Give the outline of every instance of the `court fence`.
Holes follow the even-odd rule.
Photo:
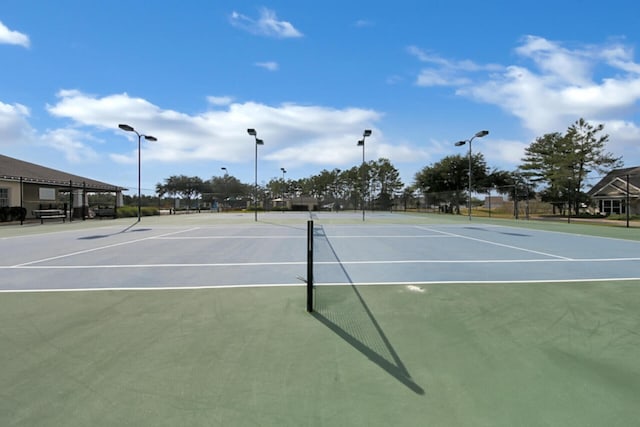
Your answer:
[[[526,191],[526,188],[513,186],[506,187],[492,187],[473,191],[470,201],[466,190],[424,193],[410,201],[399,200],[394,205],[394,211],[413,211],[425,213],[468,215],[482,217],[510,218],[521,219],[543,216],[567,216],[572,209],[572,204],[570,200],[549,202],[541,200],[536,193]],[[597,208],[583,202],[580,206],[580,215],[589,216],[600,216]],[[575,215],[572,211],[571,215]]]

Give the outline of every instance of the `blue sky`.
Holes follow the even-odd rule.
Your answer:
[[[594,124],[603,123],[610,140],[606,149],[624,160],[626,166],[640,165],[640,63],[635,50],[640,46],[639,6],[635,1],[414,1],[244,1],[166,0],[161,2],[61,0],[4,0],[0,5],[0,153],[132,189],[137,189],[137,138],[118,129],[119,122],[129,124],[141,133],[155,136],[159,141],[142,143],[142,190],[151,194],[157,183],[172,175],[198,176],[204,179],[223,174],[222,167],[246,184],[254,181],[254,141],[245,130],[254,127],[265,144],[258,152],[258,183],[281,177],[281,166],[287,170],[286,179],[307,177],[326,169],[348,169],[362,161],[362,150],[356,144],[365,128],[374,130],[365,147],[366,160],[388,157],[400,172],[404,183],[410,185],[416,172],[448,155],[467,152],[453,143],[486,128],[491,134],[473,141],[473,150],[482,152],[491,168],[515,170],[526,146],[545,133],[563,131],[581,116]]]

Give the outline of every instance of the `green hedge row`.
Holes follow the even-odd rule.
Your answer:
[[[117,217],[121,218],[128,217],[138,217],[138,206],[124,206],[117,209]],[[160,215],[159,209],[155,207],[141,207],[141,216],[149,216]]]

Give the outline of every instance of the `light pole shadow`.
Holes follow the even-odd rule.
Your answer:
[[[350,345],[386,372],[415,393],[421,395],[425,394],[424,389],[413,380],[410,374],[377,320],[343,265],[333,247],[326,236],[323,227],[314,227],[314,253],[318,249],[337,261],[342,274],[347,280],[347,284],[322,288],[322,285],[316,287],[317,308],[311,313],[315,318]],[[323,291],[332,292],[344,292],[346,286],[351,291],[327,303],[322,302],[322,295]]]
[[[123,230],[114,232],[109,234],[92,235],[88,236],[79,237],[78,240],[91,240],[111,237],[117,235],[129,232],[139,232],[148,231],[152,228],[143,228],[131,229],[140,223],[136,222],[124,228]]]

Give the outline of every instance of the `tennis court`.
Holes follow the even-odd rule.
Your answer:
[[[201,214],[146,218],[139,224],[120,220],[0,229],[1,262],[0,350],[0,425],[338,425],[628,425],[640,416],[636,397],[640,392],[640,316],[636,313],[640,302],[640,237],[637,229],[615,230],[583,225],[467,219],[445,215],[370,214],[364,222],[358,213],[261,213],[255,222],[252,214]],[[307,221],[313,220],[314,313],[305,312],[305,282],[307,274]]]

